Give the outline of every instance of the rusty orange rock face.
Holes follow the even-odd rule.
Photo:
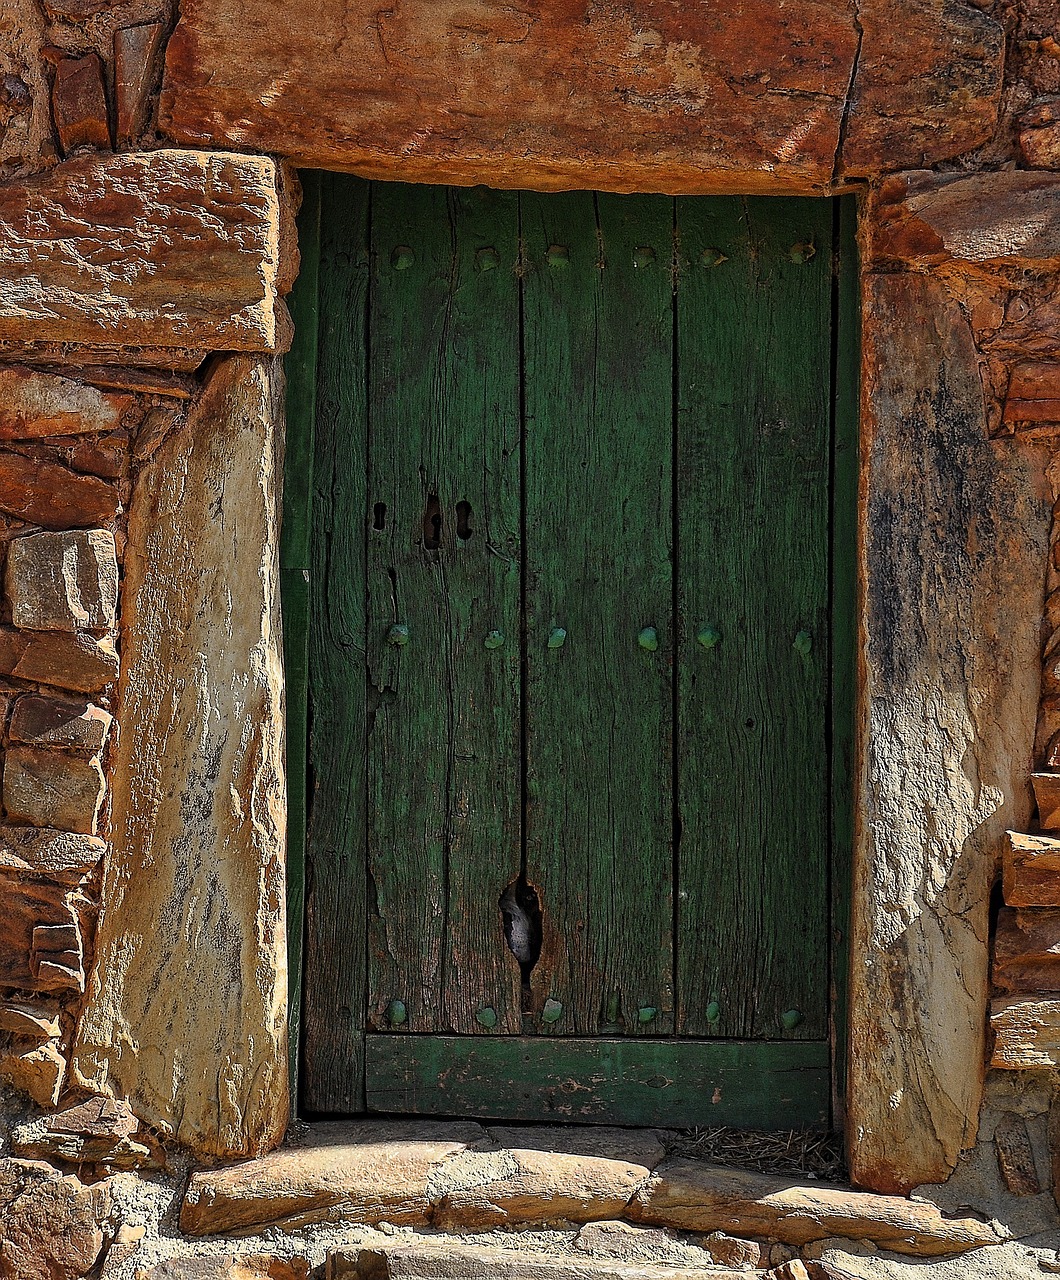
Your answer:
[[[851,0],[810,0],[794,9],[759,0],[731,9],[648,0],[637,6],[562,2],[516,6],[449,0],[428,5],[402,0],[385,7],[331,0],[307,8],[265,0],[249,24],[238,0],[186,0],[169,46],[160,115],[165,137],[193,145],[227,145],[282,154],[307,167],[351,170],[370,177],[530,188],[762,193],[825,190],[836,177],[927,163],[964,150],[990,134],[1000,85],[1001,33],[992,20],[971,10],[943,14],[935,0],[903,0],[901,20],[884,0],[861,5],[861,29]]]

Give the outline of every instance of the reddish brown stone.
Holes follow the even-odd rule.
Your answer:
[[[9,1159],[0,1161],[0,1218],[4,1225],[0,1240],[0,1280],[80,1280],[92,1271],[104,1248],[103,1226],[110,1212],[111,1194],[106,1181],[87,1187],[75,1176],[61,1174],[46,1163]]]
[[[32,524],[51,530],[92,527],[112,521],[117,515],[119,501],[116,488],[95,476],[81,474],[59,464],[26,457],[18,453],[0,450],[0,509]]]
[[[264,0],[249,23],[239,0],[183,0],[179,24],[168,45],[160,118],[166,137],[190,145],[227,145],[285,155],[305,167],[352,169],[368,177],[538,188],[766,193],[824,190],[831,185],[845,121],[844,172],[858,174],[934,162],[986,139],[993,129],[1000,78],[1001,29],[985,15],[932,0],[889,0],[813,0],[795,7],[755,0],[734,8],[645,0],[633,9],[562,0],[520,8],[473,0],[458,6],[399,0],[382,9],[365,1],[327,0],[308,8]],[[856,63],[859,69],[848,113],[848,97]]]
[[[65,1077],[67,1063],[53,1042],[41,1043],[37,1038],[27,1039],[14,1038],[0,1050],[0,1078],[26,1094],[41,1107],[56,1106]],[[3,1265],[3,1244],[0,1242],[0,1277],[4,1276]],[[3,1207],[0,1203],[0,1223]]]
[[[30,747],[9,747],[5,755],[3,775],[3,802],[6,816],[13,821],[90,835],[96,834],[98,816],[105,790],[104,776],[98,757]]]
[[[1060,122],[1043,127],[1022,129],[1019,136],[1020,148],[1025,162],[1030,168],[1054,170],[1060,168]]]
[[[84,702],[74,702],[33,694],[24,694],[16,699],[10,725],[9,734],[11,741],[30,745],[75,748],[97,751],[104,747],[112,722],[112,716],[104,710]]]
[[[1039,1194],[1042,1188],[1036,1170],[1032,1145],[1025,1121],[1021,1116],[1007,1111],[1000,1119],[995,1128],[994,1140],[999,1169],[1006,1186],[1011,1193],[1022,1196]]]
[[[56,66],[52,94],[53,116],[62,147],[68,153],[79,147],[110,148],[110,139],[102,61],[96,53],[90,53],[81,57],[60,59]]]
[[[0,368],[0,440],[10,441],[111,431],[119,426],[123,415],[133,402],[129,395],[103,391],[70,378],[23,368]]]
[[[999,914],[995,941],[993,979],[995,986],[1004,991],[1027,994],[1060,990],[1060,910],[1048,909],[1015,910],[1005,907]]]
[[[20,679],[85,693],[98,692],[116,680],[119,672],[119,659],[113,638],[107,637],[98,638],[82,632],[74,633],[46,632],[30,633],[0,626],[0,672]]]
[[[118,141],[120,145],[129,145],[138,137],[145,124],[151,89],[162,39],[165,29],[161,22],[119,29],[114,37],[115,96]]]
[[[1003,852],[1004,898],[1009,907],[1060,907],[1060,840],[1044,835],[1031,835],[1009,832],[1006,836]]]

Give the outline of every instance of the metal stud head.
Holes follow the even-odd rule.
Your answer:
[[[477,1022],[484,1027],[488,1029],[494,1028],[497,1023],[497,1016],[495,1010],[490,1007],[486,1006],[477,1010],[475,1017]]]
[[[793,641],[793,647],[802,656],[808,656],[812,649],[813,642],[811,634],[807,631],[801,629],[796,635]]]
[[[394,248],[391,255],[391,264],[397,270],[406,270],[415,262],[415,252],[410,246],[400,245]]]
[[[488,650],[495,650],[503,647],[505,640],[504,633],[499,630],[491,630],[486,636],[483,641],[484,647]]]
[[[800,1010],[793,1008],[782,1013],[780,1019],[782,1027],[788,1031],[793,1030],[801,1024],[804,1020],[804,1016]]]
[[[409,627],[405,624],[394,624],[389,628],[386,639],[388,644],[395,647],[403,647],[408,644],[410,635]]]
[[[542,1019],[545,1023],[550,1024],[555,1023],[562,1016],[563,1010],[563,1004],[549,996],[545,1001],[542,1012]]]
[[[638,1009],[638,1023],[645,1024],[652,1021],[657,1015],[657,1008],[650,1006],[643,1006]]]
[[[481,272],[489,271],[494,269],[500,265],[500,257],[496,249],[492,247],[486,247],[478,250],[476,256],[476,267]]]
[[[565,629],[561,627],[553,627],[548,638],[547,645],[548,649],[553,650],[561,648],[564,644],[567,637],[567,633]]]
[[[407,1020],[407,1009],[405,1003],[399,999],[395,999],[390,1001],[386,1011],[387,1020],[391,1026],[399,1026],[405,1024]]]
[[[808,262],[813,259],[816,253],[816,247],[812,240],[795,244],[791,249],[789,255],[792,262],[799,264],[803,264]]]
[[[657,628],[650,626],[643,628],[638,635],[638,644],[641,649],[649,652],[653,652],[657,650],[659,646],[659,637]]]
[[[639,246],[634,250],[633,257],[633,262],[636,269],[644,268],[649,266],[655,262],[656,255],[653,249],[649,246]]]
[[[551,267],[563,267],[569,265],[569,249],[565,246],[554,244],[549,246],[546,256],[548,262]]]
[[[706,1018],[709,1023],[716,1023],[720,1020],[721,1010],[719,1002],[715,1000],[709,1003],[706,1008],[705,1013]]]
[[[720,249],[713,247],[707,247],[702,252],[700,256],[700,260],[704,267],[712,268],[720,265],[729,259]]]
[[[711,625],[702,628],[697,632],[696,639],[700,646],[708,650],[717,646],[720,642],[722,637],[720,632],[715,626]]]

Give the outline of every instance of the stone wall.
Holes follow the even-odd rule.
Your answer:
[[[852,970],[851,1163],[860,1183],[889,1191],[945,1179],[974,1140],[986,1059],[990,898],[1006,847],[1010,858],[993,980],[1007,993],[995,1012],[996,1066],[1057,1065],[1054,850],[1042,833],[1060,806],[1060,687],[1053,678],[1059,564],[1051,531],[1060,409],[1060,39],[1054,6],[1039,0],[972,6],[956,0],[818,0],[790,20],[771,3],[727,16],[646,0],[634,19],[623,6],[395,5],[256,3],[253,22],[234,0],[185,0],[178,15],[158,0],[10,0],[0,17],[0,526],[6,550],[0,659],[4,762],[0,861],[0,1070],[43,1105],[129,1104],[143,1125],[205,1156],[256,1155],[279,1141],[285,1117],[282,709],[274,562],[283,379],[274,361],[291,339],[283,298],[297,270],[291,161],[399,179],[680,192],[861,192],[864,311],[862,516],[861,759]],[[234,976],[201,998],[216,967]],[[1038,823],[1028,786],[1037,773]]]

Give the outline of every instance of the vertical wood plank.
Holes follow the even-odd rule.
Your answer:
[[[671,611],[672,287],[673,204],[665,197],[522,195],[522,227],[528,267],[524,283],[526,445],[527,637],[527,875],[542,899],[544,940],[541,958],[532,975],[539,1029],[567,1036],[619,1032],[656,1035],[672,1031]]]
[[[680,522],[679,876],[678,1026],[682,1035],[820,1039],[828,1034],[827,874],[829,829],[827,739],[830,638],[828,630],[831,211],[826,201],[716,200],[678,200],[678,228],[685,264],[678,296],[678,482]]]
[[[286,425],[284,458],[283,519],[280,544],[286,722],[287,827],[286,859],[289,1069],[293,1092],[299,1077],[299,1051],[301,1023],[307,789],[308,703],[309,555],[311,521],[312,471],[318,343],[320,224],[320,174],[303,174],[303,201],[298,220],[300,272],[288,301],[294,328],[293,346],[285,361],[286,389]]]
[[[365,870],[365,745],[367,729],[365,646],[365,534],[367,499],[366,308],[368,281],[369,186],[357,178],[326,175],[322,180],[319,357],[315,446],[311,574],[314,602],[310,631],[311,755],[313,774],[307,848],[304,1039],[304,1104],[307,1111],[349,1113],[364,1110],[364,1034],[366,895]]]
[[[520,777],[519,319],[517,197],[508,193],[382,184],[375,189],[370,355],[370,507],[373,513],[369,539],[370,790],[369,859],[371,885],[369,1022],[373,1028],[412,1031],[517,1031],[521,1025],[519,967],[504,943],[499,897],[519,873],[521,852]]]

